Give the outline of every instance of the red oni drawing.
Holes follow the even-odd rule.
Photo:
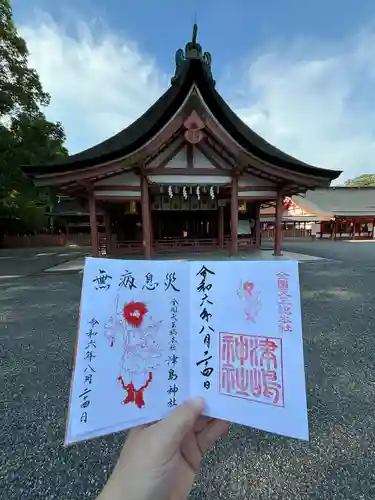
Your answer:
[[[283,370],[282,365],[282,339],[229,333],[220,333],[220,393],[230,396],[238,397],[275,406],[284,406]]]
[[[237,292],[238,297],[240,298],[242,302],[246,320],[250,322],[255,323],[261,309],[260,291],[256,289],[254,282],[247,281],[243,282],[241,280],[239,288]]]
[[[132,301],[124,305],[124,318],[127,323],[136,328],[140,327],[143,322],[144,316],[148,311],[147,307],[144,303]]]
[[[110,343],[110,347],[113,347],[117,341],[121,342],[122,352],[120,367],[120,373],[118,380],[126,393],[126,398],[121,402],[124,404],[134,404],[139,408],[145,407],[145,391],[150,385],[153,378],[153,372],[160,364],[160,360],[162,356],[162,351],[156,340],[162,321],[156,322],[146,314],[149,312],[145,303],[132,301],[125,304],[119,312],[118,303],[120,299],[117,299],[115,317],[111,317],[109,321],[105,326],[105,335],[108,339]]]

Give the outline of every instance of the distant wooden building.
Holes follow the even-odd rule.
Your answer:
[[[375,237],[375,187],[362,188],[352,187],[332,187],[328,188],[318,188],[303,195],[295,195],[284,199],[282,219],[283,237],[315,236],[319,238],[344,239],[371,239]],[[262,228],[265,236],[272,239],[275,219],[275,209],[272,205],[261,209],[260,215]]]
[[[372,239],[374,236],[375,214],[375,188],[371,187],[333,187],[306,192],[305,196],[292,196],[292,204],[288,212],[290,220],[294,220],[296,207],[304,212],[300,221],[318,223],[317,237],[324,238],[329,237],[333,239]]]
[[[254,249],[260,246],[260,209],[263,204],[275,204],[275,227],[274,254],[280,255],[283,206],[285,197],[317,188],[328,187],[342,172],[314,167],[306,164],[273,147],[242,122],[217,92],[211,70],[211,55],[197,43],[197,26],[194,25],[192,40],[176,52],[176,69],[170,88],[138,120],[113,137],[87,150],[54,164],[27,166],[22,169],[39,186],[55,186],[61,193],[87,200],[93,255],[98,256],[101,236],[105,240],[108,253],[124,253],[143,249],[145,258],[149,258],[155,253],[178,250],[210,250],[227,248],[231,255],[236,255],[240,248]],[[103,212],[104,235],[98,232],[98,208]]]

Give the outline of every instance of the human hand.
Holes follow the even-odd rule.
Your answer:
[[[177,408],[163,420],[148,426],[141,426],[130,431],[115,468],[106,486],[97,500],[180,500],[188,498],[195,477],[199,470],[203,454],[219,437],[228,432],[229,423],[224,421],[201,416],[204,405],[202,399],[198,398]]]

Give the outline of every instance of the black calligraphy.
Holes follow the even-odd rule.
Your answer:
[[[167,362],[171,367],[168,375],[169,387],[167,391],[169,398],[167,403],[169,408],[177,406],[177,398],[178,386],[173,382],[178,381],[179,377],[176,368],[177,363],[179,359],[175,352],[177,350],[178,338],[177,340],[178,335],[177,324],[178,320],[179,304],[175,297],[170,301],[170,320],[171,322],[169,332],[170,338],[168,344],[171,355],[168,357]],[[178,291],[174,284],[175,280],[175,272],[173,274],[170,286],[177,291]],[[171,273],[166,275],[171,277],[172,273]]]
[[[176,273],[174,272],[172,273],[167,273],[165,279],[165,284],[164,282],[165,287],[165,291],[166,291],[170,288],[172,288],[175,292],[179,292],[180,290],[176,287],[175,283],[176,281]]]
[[[214,331],[212,324],[212,316],[211,307],[213,303],[210,292],[213,286],[209,279],[216,273],[203,265],[202,267],[196,276],[199,276],[199,282],[196,289],[200,296],[200,310],[199,314],[201,326],[198,332],[201,335],[205,334],[203,342],[204,346],[204,353],[202,359],[195,364],[200,368],[200,372],[205,379],[203,384],[205,389],[210,389],[211,385],[211,381],[209,380],[214,370],[212,363],[212,355],[209,354],[211,345],[211,335]]]
[[[124,274],[122,274],[120,279],[119,288],[126,288],[130,290],[137,287],[135,283],[135,279],[131,271],[126,270]]]
[[[87,423],[88,417],[88,408],[91,403],[90,395],[92,391],[91,385],[93,381],[95,370],[93,366],[95,363],[97,345],[94,339],[98,333],[96,329],[99,323],[94,317],[89,322],[90,328],[86,331],[87,341],[84,350],[84,359],[85,363],[83,389],[79,395],[80,405],[82,409],[80,420],[81,423]]]
[[[143,289],[145,289],[151,291],[155,290],[159,285],[159,283],[154,280],[154,277],[152,273],[151,272],[147,272],[145,276],[145,283],[142,288]]]
[[[176,367],[174,366],[178,363],[179,357],[174,354],[173,354],[169,356],[168,357],[166,363],[170,366]]]
[[[112,279],[113,278],[109,275],[107,273],[104,269],[99,269],[99,274],[93,281],[94,284],[95,282],[95,289],[98,290],[108,290],[110,287]]]

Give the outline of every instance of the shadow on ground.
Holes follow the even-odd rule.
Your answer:
[[[206,458],[191,497],[195,499],[309,499],[367,499],[375,497],[375,445],[374,441],[375,415],[374,329],[375,323],[375,271],[322,262],[300,266],[303,304],[305,355],[311,440],[307,443],[287,439],[234,424],[228,437],[219,442]],[[62,448],[77,321],[80,280],[77,275],[63,276],[40,276],[1,283],[0,295],[1,365],[0,379],[1,401],[0,448],[0,483],[5,490],[0,496],[5,499],[61,499],[94,498],[108,476],[116,460],[124,437],[123,433],[66,448]]]

